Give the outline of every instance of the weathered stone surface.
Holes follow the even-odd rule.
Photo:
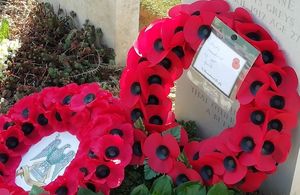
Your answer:
[[[90,22],[96,26],[102,28],[104,35],[104,39],[107,45],[115,49],[116,55],[116,61],[118,65],[125,65],[128,50],[137,36],[139,25],[139,10],[140,0],[43,0],[49,2],[53,4],[56,8],[59,6],[65,10],[70,11],[74,11],[77,13],[80,25],[84,23],[87,18]]]

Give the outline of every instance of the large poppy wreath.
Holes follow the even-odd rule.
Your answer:
[[[122,75],[121,82],[120,99],[114,98],[110,93],[99,88],[98,83],[81,85],[71,84],[61,88],[54,87],[46,88],[42,92],[25,97],[13,106],[6,115],[0,116],[0,193],[10,192],[14,194],[28,194],[23,189],[17,186],[15,179],[18,175],[22,175],[28,183],[35,183],[27,174],[26,167],[19,168],[22,158],[32,146],[39,143],[41,139],[52,135],[67,132],[76,137],[79,142],[78,150],[63,174],[59,176],[49,183],[44,183],[44,189],[52,194],[75,194],[80,186],[108,194],[110,189],[120,186],[124,178],[124,168],[128,165],[141,165],[146,162],[154,172],[170,175],[176,185],[189,181],[198,181],[205,185],[212,185],[221,181],[230,187],[234,187],[249,192],[256,190],[269,175],[275,172],[278,165],[286,160],[291,147],[291,130],[296,127],[299,108],[299,97],[297,92],[298,80],[294,70],[289,67],[282,52],[265,29],[254,23],[250,14],[241,7],[232,12],[228,3],[222,0],[211,0],[179,5],[172,8],[169,12],[169,17],[155,21],[148,27],[142,30],[128,54],[127,65]],[[191,64],[196,51],[203,40],[209,37],[211,30],[210,26],[215,15],[260,51],[261,53],[245,79],[237,94],[240,105],[236,118],[236,126],[224,130],[218,135],[200,142],[196,141],[188,142],[187,132],[182,128],[179,136],[175,137],[169,129],[178,126],[172,108],[172,101],[167,97],[173,84]],[[37,168],[43,168],[42,174],[36,174],[42,176],[50,165],[60,163],[58,157],[67,157],[68,153],[63,153],[69,146],[55,146],[55,138],[51,152],[47,152],[46,164],[36,164],[31,167],[35,171],[42,171]],[[134,128],[133,123],[142,118],[147,132]],[[188,164],[181,162],[179,156],[181,152],[187,157]]]

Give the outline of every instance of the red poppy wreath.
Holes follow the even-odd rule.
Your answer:
[[[157,173],[169,175],[176,186],[188,181],[196,181],[209,186],[223,181],[227,186],[249,192],[257,190],[268,175],[275,172],[278,165],[286,160],[291,147],[291,130],[296,127],[299,108],[299,96],[297,92],[298,80],[294,70],[288,66],[283,53],[272,39],[268,32],[254,22],[250,14],[241,7],[232,12],[228,3],[223,0],[209,0],[175,6],[169,12],[169,17],[155,21],[148,27],[141,31],[133,47],[129,50],[127,64],[120,81],[120,99],[114,98],[110,93],[99,88],[98,84],[86,84],[82,85],[70,84],[62,88],[50,87],[22,99],[11,108],[7,114],[0,117],[0,194],[28,194],[27,190],[18,186],[41,186],[51,194],[68,195],[76,194],[79,187],[87,188],[93,191],[109,194],[110,189],[120,186],[124,178],[124,168],[128,165],[142,165],[146,162],[150,169]],[[171,132],[177,125],[172,108],[172,101],[167,97],[175,82],[182,74],[184,69],[188,69],[199,46],[210,34],[212,21],[216,16],[220,19],[260,51],[260,55],[246,77],[238,92],[236,97],[240,104],[235,126],[224,130],[218,135],[200,142],[196,141],[189,142],[187,132],[182,128],[177,133]],[[34,147],[34,152],[26,166],[22,162]],[[141,122],[143,118],[144,130],[135,128],[133,124]],[[73,140],[77,145],[64,144],[62,138]],[[22,177],[23,185],[17,182],[17,177]],[[180,158],[181,153],[186,156],[185,163]],[[52,179],[48,180],[50,174]]]
[[[244,8],[238,8],[234,11],[230,11],[230,5],[225,0],[211,0],[209,1],[197,1],[191,4],[183,4],[173,7],[169,12],[169,17],[157,20],[142,30],[128,54],[127,63],[120,82],[121,88],[120,96],[123,104],[127,106],[133,122],[142,116],[146,128],[151,134],[146,139],[143,145],[143,158],[147,158],[150,167],[156,172],[170,175],[176,184],[186,181],[199,181],[205,185],[212,185],[223,181],[227,186],[241,189],[245,192],[256,191],[268,175],[275,172],[278,165],[286,160],[291,147],[291,130],[297,126],[297,115],[299,111],[299,96],[297,92],[298,80],[294,70],[288,66],[283,53],[267,31],[262,27],[255,23],[251,15]],[[225,129],[218,135],[200,142],[195,141],[188,143],[182,141],[178,144],[172,136],[162,133],[176,124],[171,102],[168,95],[176,80],[182,75],[184,69],[188,69],[198,48],[202,42],[210,36],[212,22],[216,16],[252,45],[259,50],[260,54],[238,91],[236,98],[240,104],[236,117],[236,124],[231,128]],[[190,166],[186,166],[177,161],[180,150],[179,146],[183,146],[183,150],[188,159]]]

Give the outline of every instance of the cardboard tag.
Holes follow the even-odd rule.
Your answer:
[[[205,93],[225,110],[229,110],[235,101],[237,92],[247,74],[259,55],[259,51],[235,32],[219,19],[216,17],[213,22],[211,28],[212,30],[210,36],[200,46],[194,59],[192,66],[188,72],[188,76],[192,82],[201,88]]]

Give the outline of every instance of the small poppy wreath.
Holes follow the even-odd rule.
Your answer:
[[[256,191],[268,175],[275,172],[278,165],[286,160],[291,147],[291,130],[297,126],[297,115],[299,111],[299,96],[297,92],[298,80],[294,70],[288,66],[283,53],[267,31],[262,27],[255,23],[251,15],[242,7],[230,12],[230,5],[224,0],[207,0],[205,1],[197,1],[191,4],[183,4],[173,7],[169,12],[169,17],[157,20],[141,31],[133,46],[128,52],[127,65],[122,75],[120,83],[121,88],[120,95],[121,101],[126,107],[133,122],[141,117],[150,134],[145,140],[142,147],[143,153],[141,163],[146,158],[150,167],[156,172],[170,175],[173,179],[174,183],[178,184],[187,181],[198,181],[205,185],[212,185],[221,181],[230,187],[235,187],[247,192]],[[243,82],[236,97],[240,104],[236,117],[236,123],[234,127],[223,130],[220,134],[200,142],[194,141],[187,143],[181,140],[178,144],[173,136],[162,133],[168,129],[177,125],[172,108],[172,103],[168,96],[175,82],[182,74],[184,69],[188,69],[198,48],[202,41],[209,37],[211,30],[211,23],[216,16],[260,51],[260,55]],[[189,163],[189,167],[178,161],[180,150],[181,145]]]
[[[73,159],[69,159],[70,164],[67,167],[64,173],[47,184],[41,185],[47,191],[51,194],[67,195],[76,194],[79,187],[102,192],[109,195],[109,189],[118,187],[124,179],[124,168],[131,162],[134,129],[130,121],[126,117],[125,111],[119,104],[119,100],[113,97],[109,92],[102,90],[97,83],[80,85],[70,84],[62,88],[54,87],[46,88],[39,93],[33,94],[22,99],[11,108],[6,115],[0,116],[0,190],[1,194],[29,194],[17,185],[15,181],[19,173],[17,169],[21,161],[23,156],[29,149],[43,138],[57,132],[67,132],[75,136],[79,141],[79,146],[76,155],[73,152]],[[50,165],[47,170],[47,165],[41,164],[33,166],[28,170],[34,170],[42,176],[46,171],[60,163],[59,158],[71,154],[64,151],[68,146],[57,146],[57,148],[52,153],[48,153],[47,159],[42,162]],[[23,177],[27,184],[31,183],[35,184],[43,180],[27,175],[26,181],[26,171],[24,168]],[[54,144],[60,143],[55,139]],[[28,172],[32,174],[34,171]]]

